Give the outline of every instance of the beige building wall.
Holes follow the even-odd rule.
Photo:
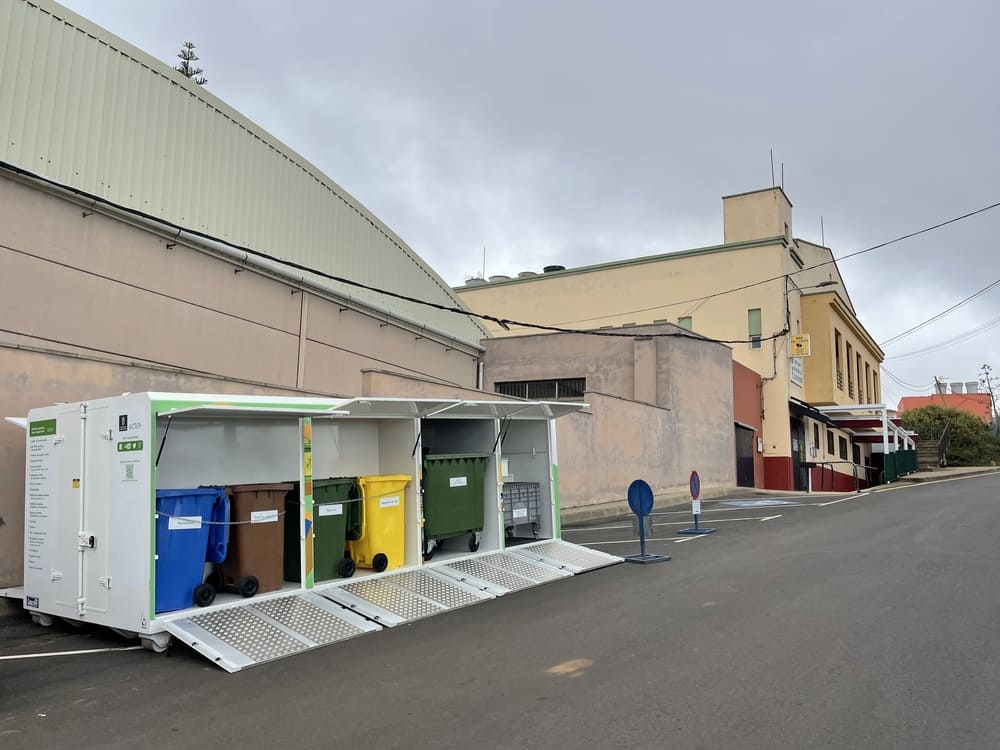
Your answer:
[[[23,416],[34,406],[148,390],[241,393],[303,393],[350,396],[362,394],[367,385],[364,371],[378,369],[441,384],[448,390],[476,388],[479,366],[479,347],[421,332],[418,322],[396,321],[277,275],[258,271],[138,225],[127,223],[73,200],[0,175],[0,416]],[[24,432],[0,421],[0,587],[20,583],[24,494]]]
[[[485,341],[486,390],[495,390],[496,383],[567,378],[587,378],[584,400],[591,406],[586,413],[570,415],[557,421],[562,504],[565,508],[623,499],[630,481],[643,478],[658,493],[686,485],[691,471],[697,469],[706,487],[735,486],[735,458],[731,351],[728,347],[695,337],[642,338],[651,333],[679,332],[675,325],[637,326],[636,338],[559,334],[510,337]]]
[[[836,293],[809,294],[802,298],[803,316],[811,336],[811,356],[805,359],[806,400],[810,403],[820,405],[881,403],[880,361],[885,357],[881,350],[856,320]],[[839,378],[837,364],[838,346],[840,363]],[[860,356],[860,377],[857,371]]]

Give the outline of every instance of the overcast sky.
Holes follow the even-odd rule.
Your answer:
[[[569,267],[722,243],[721,196],[771,186],[770,149],[774,151],[775,173],[794,205],[794,233],[820,243],[822,216],[826,242],[838,257],[1000,201],[1000,2],[913,0],[749,3],[732,0],[702,3],[549,1],[357,2],[209,2],[182,0],[65,0],[65,5],[173,66],[182,41],[195,42],[209,90],[299,152],[372,210],[453,285],[482,272],[485,245],[487,274],[515,274],[558,262]],[[1000,279],[1000,208],[969,220],[839,264],[861,321],[881,343]],[[985,362],[1000,376],[1000,286],[931,325],[886,347],[884,399],[893,406],[900,395],[930,393],[934,376],[972,382]]]

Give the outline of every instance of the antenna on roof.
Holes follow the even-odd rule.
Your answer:
[[[483,269],[482,278],[486,280],[486,245],[484,245],[483,250]]]
[[[772,188],[775,186],[774,172],[773,153],[773,147],[770,151],[771,178]]]
[[[822,214],[821,216],[821,245],[825,247],[825,239],[824,220]]]
[[[781,163],[781,187],[783,191],[784,189],[784,166],[782,161]]]

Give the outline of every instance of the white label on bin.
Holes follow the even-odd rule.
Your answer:
[[[528,508],[515,508],[512,515],[514,519],[523,518],[527,518],[528,514]]]
[[[278,510],[259,511],[251,512],[250,519],[251,524],[275,522],[278,520]]]
[[[380,499],[380,507],[383,508],[399,506],[400,504],[400,496],[393,496],[391,497],[385,497]]]
[[[501,472],[503,477],[510,477],[511,475],[509,469],[509,459],[501,459]]]
[[[202,516],[171,516],[168,521],[168,530],[177,530],[200,529],[202,525]]]
[[[467,477],[463,476],[461,477],[451,477],[449,481],[450,481],[450,487],[463,487],[468,485]]]
[[[321,517],[328,516],[343,515],[343,504],[337,504],[324,504],[319,506],[319,516]]]

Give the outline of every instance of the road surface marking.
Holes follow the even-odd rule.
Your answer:
[[[783,517],[781,516],[783,515],[779,514],[762,518],[759,519],[760,522],[764,522]]]
[[[142,650],[144,646],[138,646],[116,647],[55,652],[0,656],[0,660],[14,660],[49,657],[86,654],[120,651]]]
[[[817,507],[825,507],[831,505],[836,504],[850,500],[861,498],[865,497],[865,494],[856,494],[836,500],[824,503],[819,503]]]

